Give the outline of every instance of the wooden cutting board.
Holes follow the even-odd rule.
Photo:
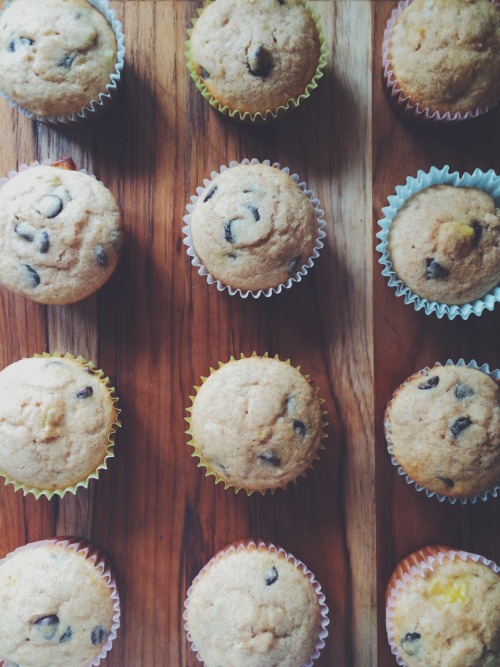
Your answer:
[[[240,538],[261,537],[281,545],[305,562],[321,582],[330,608],[331,632],[317,667],[389,667],[396,664],[386,644],[384,625],[384,589],[396,561],[415,548],[437,542],[478,552],[500,562],[499,500],[466,507],[437,503],[406,485],[389,462],[382,430],[383,410],[394,388],[411,373],[428,364],[462,356],[499,367],[500,308],[469,320],[438,320],[404,305],[382,279],[374,250],[376,223],[388,195],[417,170],[447,164],[458,170],[500,168],[500,110],[459,128],[416,128],[395,118],[382,95],[380,57],[383,28],[396,1],[316,0],[313,4],[323,19],[331,53],[325,76],[309,101],[268,128],[236,125],[209,108],[187,75],[183,54],[186,30],[200,3],[189,0],[116,0],[112,4],[125,27],[127,56],[123,93],[118,107],[94,127],[58,130],[28,120],[0,102],[0,175],[24,163],[71,154],[79,168],[86,168],[108,186],[120,201],[127,233],[126,252],[114,277],[97,295],[69,307],[44,307],[0,289],[0,367],[41,351],[67,351],[93,359],[109,375],[121,399],[123,424],[109,469],[88,489],[58,501],[25,497],[0,483],[0,557],[23,543],[66,533],[91,539],[110,554],[116,567],[123,605],[122,627],[106,664],[113,667],[193,667],[198,663],[185,642],[182,615],[185,593],[193,577],[218,549]],[[320,462],[296,485],[271,497],[236,495],[202,476],[186,444],[184,413],[193,387],[219,360],[256,350],[291,359],[319,385],[330,424]],[[326,244],[314,269],[300,284],[271,299],[243,299],[218,292],[191,268],[182,243],[182,217],[189,197],[214,168],[245,157],[276,160],[306,180],[320,198],[327,224]]]

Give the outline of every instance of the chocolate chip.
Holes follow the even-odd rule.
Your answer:
[[[305,437],[307,430],[305,425],[302,421],[298,420],[294,420],[293,423],[293,428],[296,433],[301,437]]]
[[[44,254],[48,252],[50,245],[49,235],[47,231],[42,231],[39,236],[40,238],[39,253]]]
[[[108,260],[102,244],[98,244],[95,248],[95,252],[98,263],[103,267],[106,267],[108,264]]]
[[[68,626],[64,632],[59,639],[59,643],[64,643],[68,642],[71,638],[73,633],[71,626]]]
[[[474,395],[474,389],[468,385],[463,383],[458,383],[455,388],[454,392],[456,399],[462,400],[469,397]]]
[[[206,195],[203,200],[204,203],[213,197],[216,192],[218,188],[217,184],[216,186],[215,184],[209,191]]]
[[[461,417],[456,420],[450,428],[451,432],[456,438],[460,433],[471,425],[471,420],[466,417]]]
[[[275,583],[278,579],[278,572],[275,566],[273,566],[265,578],[266,585],[269,586]]]
[[[255,190],[251,187],[248,188],[242,191],[246,194],[247,193],[253,193],[254,191]]]
[[[101,644],[105,642],[109,634],[102,626],[98,625],[92,630],[91,635],[91,640],[93,645],[96,646]]]
[[[199,75],[202,79],[207,80],[205,79],[210,79],[210,74],[204,67],[200,66],[199,67]]]
[[[447,277],[449,274],[449,270],[448,270],[442,266],[432,258],[426,260],[426,275],[427,279],[439,279]]]
[[[59,618],[56,614],[52,614],[40,618],[36,621],[35,621],[34,625],[40,633],[44,639],[49,640],[53,639],[57,631],[59,624]]]
[[[225,256],[228,256],[226,257],[232,261],[236,260],[237,256],[235,253],[229,253]]]
[[[418,389],[423,390],[427,390],[433,388],[434,388],[438,385],[440,380],[439,376],[430,376],[426,381],[418,385]]]
[[[272,453],[266,453],[259,455],[259,459],[263,460],[265,462],[270,464],[275,467],[279,467],[281,464],[281,459]]]
[[[34,40],[30,38],[26,37],[21,37],[13,39],[9,42],[8,49],[11,52],[15,52],[18,47],[22,46],[30,46],[34,44]]]
[[[450,489],[454,487],[455,485],[454,481],[451,479],[446,477],[438,476],[437,479],[444,483],[448,489]]]
[[[482,235],[483,230],[483,226],[477,220],[473,220],[472,226],[474,230],[474,239],[477,243],[479,241]]]
[[[84,399],[92,396],[93,394],[93,390],[91,386],[86,386],[85,388],[76,393],[76,398],[80,399]]]
[[[55,218],[63,209],[63,203],[62,199],[58,196],[53,194],[49,194],[44,196],[40,201],[37,210],[40,214],[50,219]]]
[[[278,0],[279,4],[281,5],[285,5],[285,0]]]
[[[234,220],[231,220],[231,221],[224,225],[224,234],[225,240],[229,243],[233,244],[235,243],[235,239],[232,233],[231,227]]]
[[[30,266],[26,264],[22,265],[25,267],[28,273],[29,277],[31,281],[31,286],[33,287],[37,287],[40,283],[40,278],[37,272]]]
[[[74,60],[75,60],[77,54],[78,53],[75,52],[71,53],[67,53],[62,59],[57,62],[58,66],[64,68],[69,69],[72,65]]]
[[[22,222],[15,225],[14,230],[15,233],[25,240],[29,242],[33,242],[34,238],[34,229],[24,222]]]
[[[249,52],[247,62],[247,66],[250,73],[254,76],[264,78],[268,76],[274,65],[271,53],[262,45],[258,45],[254,50]]]
[[[411,633],[407,633],[401,640],[401,646],[407,655],[413,656],[417,654],[420,649],[420,645],[421,635],[415,631]]]
[[[259,211],[255,206],[251,205],[247,205],[246,207],[252,214],[256,223],[257,222],[260,220],[260,215]]]
[[[221,471],[224,475],[228,476],[228,471],[227,467],[220,463],[217,463],[218,466]]]
[[[296,271],[301,257],[300,255],[287,261],[289,265],[289,269],[288,271],[289,275],[293,275]]]

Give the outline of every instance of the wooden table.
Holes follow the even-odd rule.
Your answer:
[[[123,95],[119,106],[96,126],[77,130],[52,128],[32,122],[0,103],[0,174],[29,161],[71,154],[79,167],[90,170],[114,192],[122,208],[128,239],[123,259],[114,277],[97,295],[69,307],[44,307],[0,289],[0,367],[39,351],[68,351],[92,359],[110,375],[121,399],[123,425],[109,470],[74,497],[37,501],[0,484],[0,556],[26,542],[61,534],[76,534],[100,544],[114,559],[122,598],[122,627],[106,664],[110,667],[173,667],[198,664],[185,642],[182,613],[186,590],[193,577],[218,549],[240,538],[259,537],[279,543],[305,562],[321,581],[331,612],[331,633],[317,666],[389,667],[395,664],[385,640],[383,596],[386,582],[398,559],[418,547],[437,542],[478,552],[500,562],[499,500],[465,507],[432,501],[405,484],[390,464],[382,431],[382,412],[394,388],[412,372],[435,361],[465,357],[499,367],[500,308],[466,320],[439,320],[405,306],[381,277],[374,246],[375,225],[388,194],[418,170],[446,164],[457,170],[500,168],[500,110],[459,128],[418,128],[400,122],[389,109],[381,91],[380,50],[384,26],[395,1],[319,0],[312,2],[323,18],[332,56],[320,86],[307,103],[269,127],[248,127],[230,122],[207,106],[187,75],[183,56],[185,33],[199,3],[189,0],[115,0],[112,4],[125,25],[127,58]],[[255,350],[290,359],[313,377],[327,403],[329,437],[319,463],[297,485],[271,496],[235,494],[204,478],[186,444],[184,415],[194,383],[220,360]],[[190,266],[182,242],[182,219],[189,196],[213,168],[244,157],[271,158],[299,173],[320,196],[327,223],[327,243],[310,275],[292,289],[269,299],[242,299],[217,292]]]

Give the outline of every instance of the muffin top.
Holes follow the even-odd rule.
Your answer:
[[[394,76],[404,95],[410,97],[412,103],[428,108],[432,112],[450,113],[472,111],[495,102],[500,93],[500,9],[489,0],[414,0],[399,16],[392,31],[389,44],[389,57]]]
[[[447,304],[463,304],[483,296],[500,282],[500,212],[491,196],[485,192],[476,188],[435,185],[418,192],[408,199],[392,221],[389,232],[389,257],[392,262],[394,271],[404,284],[420,297]]]
[[[191,38],[192,58],[196,71],[213,97],[231,110],[265,114],[267,110],[274,110],[301,95],[312,80],[319,63],[320,53],[320,39],[314,19],[301,0],[215,0],[204,9],[194,26]]]
[[[19,551],[0,563],[0,658],[20,667],[84,667],[99,654],[109,635],[113,622],[113,600],[105,579],[92,561],[80,553],[59,543],[42,545]]]
[[[221,557],[215,557],[195,581],[188,595],[187,606],[187,627],[194,645],[198,650],[206,667],[274,667],[298,667],[304,664],[312,654],[321,629],[321,614],[318,599],[311,581],[303,572],[283,555],[263,549],[242,549],[228,551]]]
[[[423,574],[416,574],[392,596],[391,606],[394,615],[392,619],[394,639],[399,653],[408,667],[493,667],[499,664],[500,656],[500,576],[480,562],[445,557],[441,564],[434,560],[431,569],[425,569]]]
[[[45,357],[24,359],[10,365],[0,372],[0,471],[20,483],[39,489],[63,489],[87,478],[104,460],[109,442],[108,438],[117,415],[109,389],[89,367],[69,358]]]
[[[205,267],[214,277],[226,285],[244,290],[257,290],[275,287],[286,282],[298,272],[311,256],[318,236],[318,225],[314,206],[290,175],[276,168],[262,164],[242,164],[222,172],[209,184],[196,203],[191,216],[191,233],[194,250]]]
[[[16,0],[0,17],[0,90],[7,94],[10,99],[29,111],[39,115],[68,114],[79,111],[93,100],[98,100],[100,93],[105,93],[116,62],[117,46],[115,35],[105,17],[86,0]]]
[[[44,304],[67,304],[80,300],[94,292],[104,284],[116,267],[122,243],[120,212],[113,196],[103,184],[85,173],[53,166],[38,166],[21,172],[0,187],[0,283],[17,293]]]
[[[299,475],[311,465],[322,438],[322,413],[320,400],[313,388],[301,373],[287,363],[267,357],[253,357],[229,362],[222,366],[204,381],[193,401],[191,417],[191,432],[202,461],[222,479],[239,488],[261,491],[284,486]]]
[[[395,393],[386,413],[394,457],[411,479],[429,489],[445,496],[469,497],[482,492],[500,483],[500,389],[495,380],[479,370],[466,367],[449,365],[419,372],[409,378]]]

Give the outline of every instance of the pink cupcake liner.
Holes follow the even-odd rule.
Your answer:
[[[207,573],[215,563],[229,555],[248,550],[268,551],[286,559],[291,562],[308,578],[314,589],[320,606],[321,620],[321,628],[313,652],[308,660],[300,667],[311,667],[325,645],[325,640],[329,633],[327,627],[330,622],[328,615],[329,610],[326,604],[326,599],[319,583],[312,572],[298,559],[282,548],[259,539],[257,540],[250,539],[240,541],[229,545],[220,551],[202,568],[189,587],[184,605],[185,610],[183,614],[184,626],[188,642],[198,661],[204,662],[190,634],[187,621],[187,612],[191,593],[197,581]]]
[[[500,575],[500,567],[494,562],[480,555],[443,546],[428,546],[417,551],[400,561],[390,578],[386,590],[386,629],[389,645],[398,665],[402,667],[407,667],[397,648],[392,619],[394,618],[395,599],[400,595],[401,591],[406,591],[411,583],[417,577],[423,577],[426,571],[432,571],[436,564],[441,565],[446,558],[453,560],[460,559],[464,561],[470,560],[483,564],[495,573]]]
[[[471,110],[464,113],[458,112],[453,113],[449,112],[442,113],[438,111],[431,113],[427,107],[423,107],[416,103],[412,103],[409,96],[405,96],[394,75],[389,54],[389,43],[392,30],[399,16],[415,0],[400,0],[397,6],[393,11],[387,23],[383,38],[382,54],[383,82],[386,95],[395,112],[403,118],[407,120],[426,125],[456,123],[475,118],[487,112],[500,102],[500,97],[490,104],[484,107]],[[491,0],[493,4],[500,6],[500,0]]]
[[[312,267],[316,258],[319,257],[319,251],[325,246],[322,240],[326,235],[324,228],[327,222],[323,219],[324,211],[319,207],[320,202],[312,190],[308,189],[306,183],[300,181],[300,177],[296,174],[291,174],[288,167],[282,168],[278,162],[271,163],[269,159],[261,161],[255,158],[250,159],[244,158],[241,162],[231,161],[228,166],[221,165],[218,172],[212,171],[209,179],[204,179],[204,185],[196,188],[196,195],[191,196],[191,204],[186,205],[187,213],[183,218],[186,224],[182,229],[185,236],[183,242],[187,247],[187,254],[191,258],[191,264],[198,268],[198,275],[206,277],[208,284],[215,284],[219,292],[227,290],[231,296],[238,294],[245,299],[250,295],[255,298],[262,296],[269,297],[274,293],[279,294],[284,289],[288,289],[296,282],[300,282]],[[314,208],[317,221],[318,232],[315,245],[311,255],[298,272],[284,283],[272,288],[255,290],[244,290],[226,285],[209,273],[197,255],[192,243],[191,232],[191,215],[196,203],[214,178],[226,170],[238,166],[248,164],[263,164],[267,166],[272,166],[290,175],[301,190],[310,200]]]
[[[463,505],[470,503],[474,504],[479,500],[486,501],[490,495],[496,499],[500,491],[500,483],[478,494],[471,496],[464,497],[460,496],[446,496],[430,490],[419,484],[408,475],[398,462],[393,452],[393,447],[392,432],[389,417],[390,409],[393,402],[392,397],[387,406],[384,415],[384,432],[387,443],[387,449],[391,458],[391,462],[397,469],[398,475],[402,476],[408,485],[413,485],[418,492],[424,492],[428,498],[435,497],[439,502],[443,502],[447,501],[452,504],[459,502]],[[456,362],[449,359],[443,364],[437,361],[432,367],[438,366],[449,365],[473,368],[486,374],[497,382],[500,382],[500,369],[490,370],[489,365],[485,363],[479,366],[475,360],[471,360],[467,364],[462,357]],[[430,371],[431,367],[426,367],[410,376],[410,378],[421,373],[424,378]],[[408,384],[408,379],[393,392],[393,397],[403,387]]]
[[[58,537],[50,539],[42,540],[30,543],[20,546],[0,560],[0,565],[22,551],[48,546],[62,545],[65,549],[69,549],[81,554],[87,559],[93,562],[96,569],[100,571],[101,575],[106,581],[113,603],[113,620],[109,635],[100,652],[91,662],[87,663],[86,667],[97,667],[111,649],[113,642],[117,635],[118,630],[120,626],[120,619],[121,615],[119,594],[114,576],[107,556],[102,553],[98,548],[87,541],[76,537]],[[9,667],[9,663],[5,662],[5,667]]]

